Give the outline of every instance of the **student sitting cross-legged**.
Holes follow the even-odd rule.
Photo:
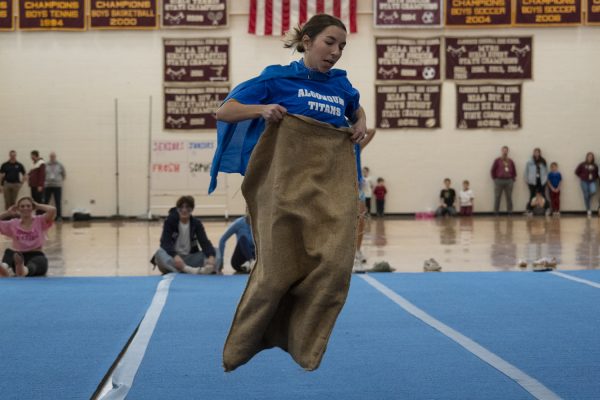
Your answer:
[[[206,235],[204,227],[200,220],[192,216],[195,203],[193,196],[182,196],[177,200],[176,207],[169,210],[169,214],[164,223],[160,241],[160,247],[151,259],[151,263],[158,267],[163,274],[171,272],[179,272],[193,274],[211,274],[216,272],[215,265],[215,249]]]

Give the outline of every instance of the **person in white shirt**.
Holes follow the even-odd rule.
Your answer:
[[[362,170],[363,179],[361,183],[362,189],[363,194],[364,192],[365,199],[365,203],[367,215],[371,215],[371,200],[375,183],[374,178],[370,175],[370,171],[369,167],[364,166]]]
[[[462,216],[471,216],[473,212],[474,200],[474,195],[472,191],[469,186],[470,184],[468,180],[463,180],[463,189],[459,192],[460,214]]]

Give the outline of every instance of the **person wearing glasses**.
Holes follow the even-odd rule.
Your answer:
[[[169,210],[169,214],[164,223],[160,241],[160,247],[150,261],[164,274],[174,272],[193,274],[211,274],[216,273],[215,264],[215,249],[207,237],[203,225],[199,219],[192,216],[192,212],[195,206],[195,202],[193,196],[181,196],[176,203],[176,207]]]

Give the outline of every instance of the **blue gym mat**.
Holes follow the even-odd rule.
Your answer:
[[[75,399],[79,400],[90,398],[140,322],[154,295],[160,277],[132,278],[44,278],[6,279],[0,280],[0,303],[2,307],[0,318],[0,398],[4,400],[11,399]]]
[[[353,278],[349,299],[338,321],[320,369],[309,373],[300,369],[287,354],[277,349],[262,352],[247,364],[226,375],[221,366],[221,351],[236,306],[245,284],[246,277],[203,277],[178,275],[172,283],[168,299],[127,399],[371,399],[472,399],[481,400],[532,399],[531,395],[511,380],[443,335],[403,311],[360,278]]]
[[[596,283],[600,283],[600,270],[577,270],[573,271],[569,270],[560,270],[559,272],[579,278],[588,280]]]
[[[388,274],[375,276],[378,280],[434,317],[455,329],[519,368],[565,399],[590,400],[600,398],[600,290],[547,273],[519,272],[497,273]],[[600,271],[583,271],[572,274],[586,279],[599,281]],[[403,313],[399,306],[397,312]]]

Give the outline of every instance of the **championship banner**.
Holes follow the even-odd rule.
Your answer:
[[[587,0],[587,1],[586,24],[591,25],[596,25],[600,24],[600,0]]]
[[[203,38],[201,39],[164,39],[164,82],[168,83],[213,82],[227,82],[229,79],[229,38]]]
[[[374,10],[374,27],[379,28],[426,27],[441,27],[442,21],[442,0],[373,0]]]
[[[380,37],[376,39],[376,52],[377,56],[376,71],[376,80],[391,81],[400,81],[404,80],[417,81],[441,80],[440,62],[441,46],[441,38],[417,39],[393,37]]]
[[[10,31],[14,30],[13,6],[13,0],[0,0],[0,31],[8,30]]]
[[[90,28],[95,29],[154,29],[158,26],[157,17],[157,0],[90,0]]]
[[[420,128],[433,129],[441,127],[440,117],[441,93],[441,84],[398,84],[392,85],[389,84],[385,85],[376,85],[376,128],[387,129]]]
[[[503,27],[511,25],[512,11],[512,0],[446,0],[445,17],[446,15],[446,26],[451,27]]]
[[[445,61],[446,79],[455,80],[499,80],[503,79],[510,80],[525,80],[532,79],[532,70],[533,50],[532,37],[465,37],[461,38],[445,37],[446,54]]]
[[[522,26],[560,26],[579,25],[582,21],[582,0],[515,0],[515,25]]]
[[[85,0],[58,0],[54,1],[40,0],[21,0],[19,3],[19,29],[24,30],[85,30],[86,26],[85,15]]]
[[[456,85],[457,95],[457,129],[517,129],[521,128],[521,101],[522,85],[505,85],[488,84],[484,85]]]
[[[219,28],[226,27],[228,22],[227,5],[227,0],[162,0],[162,27],[167,28]]]
[[[203,87],[190,88],[168,87],[164,88],[164,130],[186,130],[209,129],[216,129],[216,119],[214,114],[229,92],[229,87],[225,86],[207,86]]]

